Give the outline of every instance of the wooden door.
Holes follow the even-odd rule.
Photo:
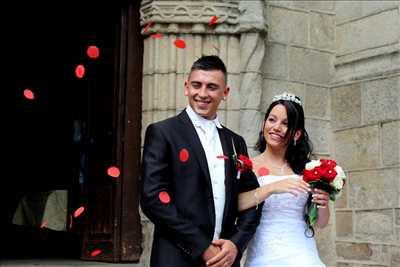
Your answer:
[[[0,186],[0,204],[2,212],[0,219],[0,233],[10,255],[18,257],[38,256],[43,257],[77,257],[75,251],[81,251],[82,259],[113,261],[138,261],[141,251],[141,232],[138,205],[138,184],[140,153],[141,98],[143,42],[140,32],[139,17],[140,0],[122,0],[103,3],[96,1],[57,1],[53,3],[15,1],[3,9],[12,16],[0,19],[5,26],[2,34],[4,38],[3,63],[7,70],[2,80],[8,96],[3,98],[7,108],[6,116],[12,119],[12,131],[6,131],[10,145],[5,154],[9,160],[4,165],[7,173]],[[52,231],[49,238],[48,232],[37,225],[16,236],[11,222],[20,199],[27,194],[46,192],[53,190],[68,190],[68,218],[66,231]],[[86,51],[89,45],[98,46],[100,54],[97,58],[89,58]],[[115,178],[108,175],[107,170],[111,165],[119,168],[120,176]],[[79,63],[86,67],[83,77],[76,77],[74,70]],[[25,88],[31,89],[36,97],[32,101],[22,95]],[[74,210],[82,206],[86,209],[79,217],[73,218]],[[75,140],[76,122],[81,126],[80,141]],[[96,256],[91,255],[94,250],[102,251]]]
[[[141,92],[143,41],[140,34],[139,15],[140,1],[133,1],[115,7],[116,16],[115,27],[115,38],[110,37],[114,44],[109,46],[111,52],[109,59],[112,64],[112,68],[96,69],[97,75],[104,78],[98,80],[94,79],[89,81],[89,100],[90,110],[88,119],[90,148],[87,155],[88,169],[87,181],[84,186],[84,203],[87,212],[83,222],[83,240],[82,259],[90,260],[119,261],[138,261],[141,253],[141,229],[138,204],[139,200],[139,189],[138,185],[140,160]],[[120,177],[110,177],[107,173],[108,167],[117,167],[120,171]],[[103,80],[107,75],[109,79]]]

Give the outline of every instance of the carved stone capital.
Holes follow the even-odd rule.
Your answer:
[[[155,25],[143,32],[143,34],[160,33],[176,33],[235,34],[245,32],[257,32],[266,30],[263,13],[263,1],[259,0],[253,1],[227,0],[211,1],[180,1],[158,0],[143,0],[141,6],[140,12],[141,16],[141,25],[145,28],[151,21]],[[218,16],[215,25],[209,26],[208,24],[213,16]]]

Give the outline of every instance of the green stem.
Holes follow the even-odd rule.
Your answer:
[[[309,210],[308,216],[309,218],[309,222],[310,226],[314,226],[318,219],[318,209],[316,203],[311,203]]]

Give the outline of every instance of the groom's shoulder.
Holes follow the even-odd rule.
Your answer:
[[[179,117],[183,116],[182,115],[182,113],[159,121],[158,121],[150,123],[148,127],[155,127],[160,128],[171,127],[175,125],[179,122]]]
[[[235,139],[236,140],[243,140],[241,141],[245,142],[244,138],[239,134],[228,128],[222,125],[222,126],[225,131],[227,135]]]

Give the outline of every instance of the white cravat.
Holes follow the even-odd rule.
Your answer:
[[[208,167],[210,174],[215,210],[215,226],[213,240],[218,239],[221,233],[222,223],[225,201],[225,161],[216,157],[223,154],[222,147],[217,128],[222,128],[222,127],[217,118],[213,120],[208,120],[195,113],[191,107],[187,105],[186,112],[194,125],[206,155]]]

